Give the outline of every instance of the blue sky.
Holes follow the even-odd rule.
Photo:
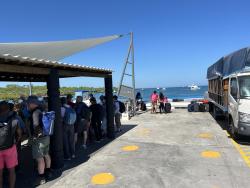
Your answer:
[[[248,0],[130,0],[44,0],[37,1],[30,0],[5,0],[1,2],[0,20],[1,24],[0,35],[0,42],[46,41],[53,40],[62,40],[83,38],[104,36],[114,34],[122,34],[133,31],[135,39],[136,87],[156,87],[183,86],[195,83],[202,85],[206,84],[206,68],[222,56],[243,47],[250,46],[250,27],[249,23],[250,13],[249,9],[250,3]],[[70,57],[65,60],[66,62],[87,65],[114,69],[114,86],[118,85],[124,61],[129,43],[129,38],[125,37],[120,39]],[[80,78],[61,80],[61,85],[74,86],[82,85],[89,86],[103,86],[103,79]]]

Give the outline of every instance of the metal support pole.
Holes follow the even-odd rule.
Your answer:
[[[114,120],[114,115],[113,98],[113,90],[112,79],[112,75],[108,75],[110,76],[105,77],[105,88],[106,104],[107,122],[107,129],[108,137],[112,139],[115,138]]]
[[[55,119],[54,130],[54,134],[52,135],[50,141],[51,139],[50,149],[52,161],[52,168],[57,169],[62,168],[64,164],[63,143],[63,128],[61,118],[61,111],[60,94],[59,87],[60,89],[59,82],[59,77],[58,70],[54,69],[51,69],[49,75],[47,79],[47,86],[48,92],[47,90],[48,98],[48,107],[49,111],[55,111],[56,116]]]
[[[136,101],[135,96],[135,75],[134,60],[134,45],[133,36],[133,32],[131,32],[131,50],[132,66],[132,76],[133,92],[133,109],[134,107],[133,111],[133,115],[137,114],[136,113],[136,103],[135,99]]]

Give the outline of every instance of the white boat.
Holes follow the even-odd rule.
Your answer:
[[[163,88],[163,90],[166,90],[166,88]]]
[[[189,90],[197,90],[201,88],[194,84],[190,85],[192,86],[187,86],[191,89]]]

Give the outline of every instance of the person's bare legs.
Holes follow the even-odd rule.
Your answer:
[[[4,187],[3,186],[3,169],[1,169],[0,172],[0,188]]]
[[[50,155],[46,155],[44,156],[45,162],[45,164],[46,168],[50,168],[51,166],[51,159]]]
[[[84,131],[83,134],[83,145],[85,145],[86,147],[88,135],[88,131]]]
[[[15,171],[15,167],[8,169],[9,173],[9,186],[10,188],[14,188],[15,186],[16,176]]]
[[[45,162],[44,158],[38,158],[37,160],[36,158],[38,165],[38,173],[39,175],[43,175],[45,171]]]
[[[86,124],[87,128],[84,132],[83,130],[83,144],[86,149],[87,142],[88,136],[88,135],[90,124],[90,122],[87,122],[87,126]]]

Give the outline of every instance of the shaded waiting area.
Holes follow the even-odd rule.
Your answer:
[[[105,93],[107,100],[107,132],[109,138],[115,138],[114,129],[113,94],[112,73],[111,70],[63,63],[57,61],[77,52],[88,49],[88,48],[122,37],[118,35],[94,39],[52,42],[28,43],[8,43],[0,44],[0,81],[32,82],[46,82],[47,84],[48,105],[49,111],[55,111],[56,113],[54,132],[53,136],[51,136],[51,146],[52,168],[57,169],[63,167],[64,163],[63,156],[63,130],[61,124],[61,111],[60,94],[59,87],[60,89],[59,78],[82,77],[98,77],[104,79]]]

